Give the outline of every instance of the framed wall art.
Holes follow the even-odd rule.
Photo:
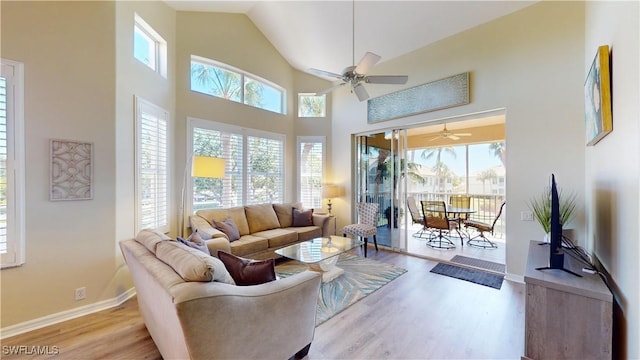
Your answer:
[[[50,201],[71,200],[88,200],[93,198],[93,143],[52,139],[50,142]]]
[[[588,146],[594,145],[612,131],[611,89],[610,76],[609,47],[607,44],[599,47],[587,76],[584,87],[585,99],[585,118],[586,142]]]

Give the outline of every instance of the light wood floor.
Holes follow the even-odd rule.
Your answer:
[[[405,268],[408,272],[324,323],[317,328],[308,359],[519,359],[524,349],[524,285],[505,281],[499,290],[428,272],[436,263],[425,259],[384,251],[376,252],[371,247],[368,252],[369,257]],[[89,359],[160,359],[161,357],[148,333],[138,312],[136,299],[132,298],[121,306],[10,338],[2,341],[2,359],[34,358]],[[7,355],[4,351],[7,346],[49,346],[49,350],[59,349],[59,356],[23,356]]]

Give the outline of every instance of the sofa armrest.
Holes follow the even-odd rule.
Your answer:
[[[314,213],[313,216],[313,223],[315,226],[319,226],[322,230],[322,236],[325,237],[329,237],[331,234],[329,228],[329,220],[331,216],[332,215],[326,214],[318,214]]]
[[[197,230],[200,234],[203,240],[207,240],[217,238],[224,238],[228,240],[227,235],[223,232],[213,227],[207,220],[200,216],[196,215],[190,215],[189,218],[190,225],[192,232]]]
[[[283,359],[289,358],[312,341],[315,329],[316,308],[321,281],[321,274],[310,271],[306,271],[285,278],[256,286],[237,286],[220,283],[184,283],[172,288],[174,300],[191,359],[227,358],[248,359],[256,358]]]

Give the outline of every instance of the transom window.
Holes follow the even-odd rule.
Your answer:
[[[307,93],[299,93],[298,96],[298,117],[326,117],[326,94],[319,95]]]
[[[285,90],[281,87],[257,76],[225,64],[209,59],[193,55],[191,57],[191,90],[209,95],[244,104],[277,113],[285,114]]]
[[[167,44],[165,40],[149,25],[138,15],[134,13],[134,58],[145,64],[154,71],[166,78],[167,76]]]

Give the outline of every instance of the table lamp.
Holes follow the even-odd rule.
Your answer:
[[[331,199],[334,198],[344,195],[344,190],[341,186],[334,184],[325,184],[324,186],[323,184],[322,195],[323,197],[328,199],[328,202],[327,207],[329,215],[331,215],[332,206]]]

